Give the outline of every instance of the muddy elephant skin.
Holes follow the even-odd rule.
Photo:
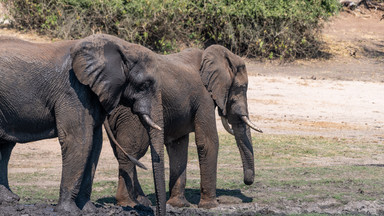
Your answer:
[[[235,135],[236,140],[241,156],[244,172],[244,183],[248,185],[254,182],[254,159],[250,128],[244,119],[249,123],[246,92],[247,92],[248,78],[244,61],[238,56],[221,46],[213,45],[203,51],[196,49],[188,49],[179,53],[161,56],[162,61],[159,61],[157,73],[160,73],[159,86],[161,90],[164,124],[164,137],[170,164],[170,198],[167,203],[179,207],[191,205],[184,197],[186,181],[186,173],[188,149],[189,133],[195,132],[200,167],[201,185],[201,198],[198,207],[207,208],[217,207],[218,203],[216,199],[216,181],[218,148],[219,144],[215,118],[215,106],[224,120],[226,128]],[[144,128],[140,124],[139,118],[131,113],[130,109],[120,106],[113,111],[108,119],[110,125],[117,140],[129,154],[136,158],[142,158],[148,147],[148,137]],[[133,206],[139,204],[150,205],[150,201],[145,196],[138,181],[136,168],[131,162],[127,160],[122,151],[112,144],[115,155],[119,163],[119,179],[116,197],[118,204]],[[137,128],[133,131],[128,129],[133,127]]]
[[[152,108],[152,102],[156,100],[156,94],[157,84],[155,78],[156,62],[155,55],[149,50],[138,45],[128,43],[116,37],[102,34],[90,36],[80,40],[67,41],[45,44],[32,43],[9,37],[0,37],[0,203],[10,203],[18,201],[19,197],[11,191],[8,181],[8,164],[12,150],[16,143],[24,143],[49,138],[58,137],[62,151],[62,173],[59,200],[55,210],[72,212],[89,211],[95,211],[95,206],[90,200],[93,179],[102,145],[102,125],[107,115],[115,109],[119,103],[131,107],[132,111],[140,116],[146,116],[151,122]],[[162,135],[157,135],[158,146],[164,147]],[[153,131],[149,134],[156,135]]]

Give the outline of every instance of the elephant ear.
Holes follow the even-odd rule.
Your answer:
[[[81,83],[90,87],[93,92],[97,95],[101,104],[108,114],[110,113],[119,103],[124,87],[125,87],[127,78],[124,71],[126,68],[124,61],[125,58],[118,43],[119,39],[106,35],[92,35],[80,41],[74,45],[71,50],[72,64],[73,71],[78,79]]]
[[[211,95],[216,104],[219,108],[219,114],[225,116],[227,113],[226,108],[227,100],[228,102],[229,92],[234,78],[236,74],[236,70],[234,54],[224,47],[219,45],[213,45],[204,50],[202,60],[200,71],[200,75],[203,83]]]

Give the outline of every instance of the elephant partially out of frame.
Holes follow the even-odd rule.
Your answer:
[[[216,183],[218,150],[219,144],[215,118],[215,109],[217,105],[219,114],[222,118],[224,127],[235,136],[236,142],[240,152],[244,174],[244,183],[248,185],[252,184],[254,180],[254,157],[251,136],[250,127],[261,132],[249,119],[247,104],[247,93],[248,77],[244,61],[224,47],[214,44],[203,51],[198,49],[188,49],[179,53],[161,56],[157,72],[160,73],[159,86],[162,98],[164,125],[164,139],[169,157],[170,173],[169,187],[170,191],[170,198],[167,203],[173,206],[181,207],[190,205],[184,195],[186,180],[186,174],[189,134],[195,132],[200,167],[201,185],[201,198],[198,207],[207,208],[217,207],[218,203],[216,199]],[[115,142],[111,139],[112,147],[119,164],[119,172],[118,187],[116,197],[118,204],[133,206],[137,204],[149,205],[151,203],[144,194],[139,183],[135,165],[124,156],[126,152],[139,160],[146,153],[149,143],[149,139],[137,116],[133,115],[129,108],[118,106],[108,118],[109,125],[121,148],[116,147]],[[137,128],[134,130],[128,130],[133,127]]]
[[[139,45],[131,44],[113,36],[100,34],[90,36],[80,40],[67,41],[45,44],[32,43],[17,39],[6,37],[0,37],[0,203],[10,203],[18,201],[19,197],[10,190],[8,179],[8,165],[12,150],[16,143],[24,143],[49,138],[58,137],[62,152],[62,173],[60,189],[60,195],[56,210],[74,212],[95,210],[95,206],[90,200],[93,179],[102,145],[102,126],[106,116],[114,110],[119,104],[128,107],[139,116],[151,138],[151,145],[155,158],[154,162],[156,181],[156,191],[164,194],[162,199],[158,200],[157,212],[160,216],[165,214],[165,192],[163,154],[164,145],[163,131],[157,130],[163,126],[162,115],[162,108],[156,81],[157,57],[153,52]]]

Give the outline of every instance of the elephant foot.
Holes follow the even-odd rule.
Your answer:
[[[17,195],[13,193],[13,192],[3,185],[0,185],[0,204],[12,204],[17,203],[20,199],[21,198]]]
[[[199,208],[203,208],[208,209],[217,207],[219,204],[216,199],[216,198],[213,200],[206,201],[204,200],[200,200],[199,204],[198,205]]]
[[[69,201],[67,202],[59,202],[59,204],[55,207],[54,211],[60,213],[69,213],[71,215],[80,215],[81,213],[81,211],[77,206],[74,201]]]
[[[146,206],[151,206],[152,204],[152,203],[147,197],[142,195],[138,195],[137,199],[140,204]]]
[[[130,199],[126,200],[126,199],[124,200],[117,200],[117,205],[124,206],[124,207],[128,206],[133,208],[135,206],[139,204],[140,203],[135,202]]]
[[[191,205],[186,199],[184,196],[176,196],[171,198],[167,201],[167,205],[168,204],[174,207],[189,207]]]
[[[97,211],[97,207],[90,201],[88,201],[84,206],[82,209],[83,212],[90,213],[96,213]]]

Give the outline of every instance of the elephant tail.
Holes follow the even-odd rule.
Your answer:
[[[107,133],[110,139],[110,141],[114,143],[129,159],[132,162],[139,167],[145,170],[148,170],[147,167],[132,156],[127,153],[121,146],[117,141],[114,136],[111,129],[107,119],[107,117],[104,122],[104,126]]]

